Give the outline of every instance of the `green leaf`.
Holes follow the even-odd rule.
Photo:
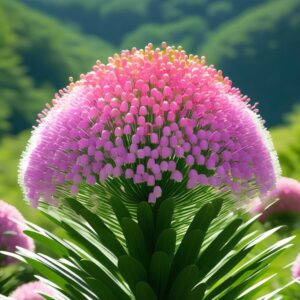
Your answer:
[[[118,265],[120,272],[126,281],[133,292],[135,291],[135,288],[138,282],[147,280],[147,273],[145,269],[141,263],[137,260],[130,256],[126,255],[119,257]]]
[[[136,300],[157,300],[157,297],[154,292],[150,285],[146,282],[142,282],[144,281],[140,282],[136,285],[135,296],[136,296]]]
[[[109,285],[106,284],[106,282],[103,282],[94,278],[87,278],[87,281],[88,285],[94,292],[99,298],[97,299],[112,300],[130,299],[130,297],[124,298],[120,297],[120,298],[116,295],[115,290],[111,289]],[[87,298],[83,298],[84,300]]]
[[[292,238],[287,238],[278,242],[257,255],[248,261],[232,274],[225,280],[213,289],[205,298],[206,300],[210,299],[214,299],[215,296],[223,293],[223,292],[233,288],[240,283],[239,287],[244,287],[239,290],[241,293],[245,287],[244,283],[248,282],[249,278],[258,272],[266,267],[275,257],[291,245],[288,245]],[[253,248],[254,243],[251,241],[240,251],[238,251],[236,255],[239,256],[240,253]],[[261,242],[263,236],[265,238],[269,236],[264,233],[254,240]],[[235,267],[238,263],[234,263]],[[270,230],[271,232],[274,230]]]
[[[139,261],[147,268],[149,261],[149,256],[144,236],[140,228],[136,222],[126,217],[122,219],[120,224],[126,240],[126,244],[130,255]]]
[[[200,278],[203,278],[212,268],[214,266],[218,263],[220,259],[218,253],[219,255],[219,252],[230,239],[236,231],[243,221],[242,219],[238,218],[239,219],[235,219],[226,226],[218,235],[207,247],[200,256],[198,260],[197,265],[199,267],[200,273]]]
[[[202,243],[204,239],[205,233],[202,231],[197,229],[197,230],[188,231],[184,237],[176,253],[172,264],[171,271],[170,280],[173,281],[173,280],[178,273],[187,266],[195,263],[197,260]]]
[[[219,212],[221,208],[222,203],[221,199],[217,198],[217,199],[211,202],[204,204],[198,211],[193,219],[184,236],[174,258],[171,270],[171,275],[170,280],[172,281],[177,274],[186,266],[195,263],[198,257],[201,247],[210,224]]]
[[[61,225],[66,231],[69,235],[71,237],[78,243],[87,250],[89,254],[96,258],[97,260],[111,271],[116,273],[117,269],[116,266],[107,255],[100,250],[97,246],[86,238],[78,231],[68,224],[64,222],[61,222]]]
[[[137,216],[138,224],[142,231],[148,248],[149,252],[153,250],[154,244],[153,246],[155,233],[154,218],[152,208],[148,202],[143,201],[138,204],[137,209]]]
[[[198,267],[195,265],[190,265],[183,269],[176,278],[173,283],[170,290],[168,297],[169,300],[180,300],[187,299],[188,295],[198,279],[199,271]]]
[[[86,300],[86,297],[83,292],[82,294],[77,288],[75,288],[73,284],[69,283],[70,284],[66,284],[66,286],[64,290],[62,291],[66,294],[70,296],[66,299]],[[96,294],[95,296],[93,292],[93,297],[91,298],[96,300]],[[91,290],[92,292],[92,287]],[[67,294],[66,292],[67,290]]]
[[[188,296],[187,300],[200,300],[204,297],[207,286],[205,283],[201,283],[195,287],[190,293]]]
[[[265,272],[265,268],[261,267],[256,271],[257,272],[252,271],[250,276],[242,281],[237,285],[231,289],[220,298],[220,300],[226,300],[237,299],[240,293],[247,287],[264,272]]]
[[[254,299],[253,298],[253,296],[257,293],[257,289],[261,286],[265,284],[265,283],[269,281],[277,275],[275,274],[274,274],[270,276],[261,280],[254,284],[250,286],[247,290],[243,291],[243,293],[239,295],[239,299],[248,300]],[[281,288],[285,288],[284,287],[280,287],[280,289],[281,291]],[[263,299],[265,299],[264,297]]]
[[[173,214],[174,210],[174,200],[169,198],[170,199],[163,200],[158,209],[156,217],[156,236],[160,236],[158,235],[165,229],[170,228]]]
[[[57,254],[58,256],[67,257],[70,255],[69,251],[62,245],[58,242],[52,239],[44,234],[35,231],[25,230],[24,229],[24,233],[30,237],[44,246],[45,246],[50,250]]]
[[[274,297],[277,295],[280,296],[280,293],[291,286],[297,284],[298,286],[298,282],[294,280],[293,280],[282,286],[281,286],[275,290],[259,298],[258,300],[266,300],[275,299]],[[248,294],[247,293],[247,297],[240,298],[244,300],[251,300],[254,298],[251,295],[251,293],[249,293],[252,298],[248,298]],[[275,298],[279,300],[282,299],[279,297]],[[269,279],[268,277],[267,279]]]
[[[157,295],[160,295],[161,300],[164,295],[165,291],[168,281],[170,270],[170,259],[168,255],[166,253],[162,252],[154,252],[154,253],[151,258],[149,269],[149,281],[151,285],[155,291]]]
[[[209,285],[211,285],[218,281],[221,277],[225,275],[239,263],[253,248],[254,247],[247,247],[240,250],[232,257],[226,262],[225,261],[219,270],[212,276],[209,279],[206,283]],[[258,218],[253,218],[247,222],[242,226],[239,229],[223,248],[220,250],[218,254],[216,254],[219,258],[220,260],[224,258],[245,236],[246,233],[256,220]]]
[[[114,234],[105,224],[100,217],[93,213],[87,209],[80,203],[76,200],[68,197],[67,202],[70,206],[77,214],[82,216],[91,226],[94,229],[97,236],[102,243],[108,249],[118,257],[126,254],[126,252]]]
[[[213,205],[214,214],[214,218],[218,216],[222,208],[224,200],[222,199],[224,198],[218,198],[214,199],[212,202],[211,200],[212,207]]]
[[[131,219],[131,217],[130,213],[123,202],[117,198],[115,197],[111,197],[110,202],[110,204],[120,224],[121,224],[122,219],[125,218]]]
[[[18,277],[19,274],[25,270],[21,269],[20,269],[15,266],[11,266],[7,268],[4,267],[0,268],[0,294],[3,293],[8,294],[13,290],[19,285],[20,285],[20,281]]]
[[[199,210],[195,216],[188,229],[187,232],[191,231],[195,229],[201,229],[205,234],[211,222],[215,216],[216,212],[214,207],[212,203],[206,203],[208,204],[204,204]]]
[[[71,256],[75,258],[80,258],[80,257],[76,251],[74,251],[74,247],[70,245],[67,241],[60,238],[54,234],[44,229],[33,223],[26,221],[26,225],[33,230],[29,230],[43,236],[52,241],[56,243],[58,247],[62,257],[67,257]],[[51,248],[54,253],[56,253],[57,249],[52,249],[57,247],[53,244],[53,248]],[[66,255],[63,255],[64,251]],[[43,241],[39,241],[40,243]]]
[[[125,292],[124,287],[121,286],[121,284],[117,278],[111,278],[108,273],[103,270],[98,266],[94,263],[88,260],[82,260],[79,262],[83,269],[100,283],[101,281],[101,285],[106,287],[110,292],[110,293],[113,297],[107,299],[112,299],[129,300],[130,298]]]
[[[63,278],[46,264],[33,258],[27,257],[26,256],[26,260],[29,264],[30,265],[39,271],[44,277],[58,285],[63,289],[67,281]]]
[[[27,263],[41,274],[46,278],[54,283],[61,288],[64,289],[66,286],[67,281],[50,268],[45,264],[32,258],[27,257],[26,260]]]
[[[164,252],[170,256],[168,257],[172,258],[174,255],[176,243],[176,233],[174,229],[170,228],[168,228],[161,232],[161,233],[158,237],[155,247],[155,251],[160,251]]]
[[[30,265],[36,264],[35,268],[39,267],[39,271],[43,272],[42,275],[46,278],[53,279],[49,276],[55,277],[55,281],[52,281],[59,285],[62,283],[71,283],[74,287],[76,286],[79,290],[90,293],[90,290],[87,288],[83,276],[85,274],[78,269],[75,273],[71,268],[70,264],[66,265],[61,261],[50,257],[46,255],[42,254],[36,254],[26,250],[20,248],[21,255],[28,261],[30,260]],[[64,281],[60,281],[57,275],[63,280]]]
[[[37,293],[40,295],[45,299],[48,300],[58,300],[54,298],[43,293]]]

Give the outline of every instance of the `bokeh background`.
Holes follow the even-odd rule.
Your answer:
[[[300,51],[300,0],[0,0],[0,197],[18,207],[28,219],[48,228],[52,228],[44,218],[26,204],[17,182],[17,168],[20,155],[26,144],[31,128],[35,123],[36,115],[53,96],[56,91],[68,84],[68,76],[78,78],[80,73],[88,71],[97,59],[105,61],[108,56],[125,48],[143,47],[149,42],[159,45],[164,40],[170,44],[181,45],[189,52],[207,57],[208,63],[214,64],[233,80],[234,86],[238,87],[255,102],[259,102],[260,112],[270,129],[278,152],[284,175],[300,180]],[[296,246],[288,256],[281,259],[286,262],[300,250],[300,246]]]

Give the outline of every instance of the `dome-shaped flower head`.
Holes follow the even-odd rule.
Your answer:
[[[300,182],[294,179],[290,178],[283,177],[279,180],[275,189],[268,193],[263,201],[258,198],[254,201],[251,209],[253,213],[263,213],[260,217],[260,221],[264,222],[270,217],[275,216],[279,214],[298,214],[298,221],[300,218]],[[274,204],[268,205],[273,202]]]
[[[300,254],[299,254],[296,259],[294,263],[293,262],[292,270],[292,274],[293,278],[298,279],[300,278]]]
[[[249,99],[241,94],[239,90],[233,87],[230,80],[212,66],[205,66],[205,58],[186,54],[181,48],[169,47],[163,42],[162,49],[153,49],[151,44],[140,50],[126,50],[109,58],[107,65],[98,61],[91,72],[80,76],[80,80],[61,90],[54,100],[40,116],[39,125],[34,131],[30,142],[21,164],[21,179],[27,196],[35,206],[41,197],[49,202],[59,199],[61,193],[70,190],[74,195],[79,191],[82,184],[93,185],[123,185],[123,189],[134,193],[136,198],[143,198],[154,203],[157,198],[167,196],[180,185],[180,190],[191,189],[198,185],[205,185],[227,188],[240,194],[257,191],[263,194],[273,187],[277,176],[277,161],[269,135],[255,109],[249,105]]]
[[[0,199],[0,249],[11,252],[15,252],[17,246],[33,251],[35,249],[33,240],[24,234],[23,231],[25,229],[25,225],[23,224],[24,220],[22,216],[18,210],[13,206],[6,203]],[[0,266],[9,264],[15,261],[10,257],[4,257],[0,256]]]
[[[53,297],[54,293],[54,289],[50,287],[40,281],[35,281],[37,282],[32,282],[24,284],[19,287],[14,291],[11,294],[9,299],[16,300],[45,300],[43,299],[45,298],[38,294],[40,293],[46,294]]]

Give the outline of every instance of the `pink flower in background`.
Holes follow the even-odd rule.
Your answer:
[[[0,201],[0,249],[6,251],[15,252],[17,246],[19,246],[29,250],[33,251],[35,247],[33,240],[24,234],[23,231],[25,228],[25,224],[23,224],[24,220],[22,216],[18,210],[13,206],[8,204],[1,200]],[[0,266],[9,264],[14,262],[14,259],[10,257],[5,257],[2,261],[0,257]],[[13,221],[16,220],[17,222]]]
[[[206,185],[221,188],[225,187],[240,195],[246,195],[256,193],[265,194],[275,185],[278,173],[278,164],[269,135],[255,109],[249,106],[249,99],[233,87],[230,80],[212,66],[205,66],[205,59],[190,55],[180,48],[169,47],[163,42],[162,49],[153,49],[151,44],[140,50],[126,50],[109,58],[107,64],[97,62],[92,71],[80,76],[80,80],[61,90],[53,101],[53,106],[48,106],[41,115],[38,127],[34,129],[32,136],[21,163],[20,175],[26,195],[36,207],[40,198],[54,204],[65,193],[78,194],[82,185],[122,186],[124,191],[151,202],[162,196],[167,196],[179,186],[180,190],[191,189],[199,185]]]
[[[289,213],[287,212],[296,213],[300,213],[300,182],[294,179],[290,178],[282,177],[279,181],[275,189],[267,194],[266,201],[262,202],[258,197],[254,202],[252,208],[252,213],[262,213],[259,221],[264,222],[268,217],[275,213]],[[274,200],[275,203],[267,207],[267,205],[273,202]]]
[[[54,290],[50,287],[43,283],[39,281],[35,281],[37,282],[32,282],[24,284],[19,287],[14,291],[12,293],[10,296],[10,299],[15,300],[42,300],[45,298],[41,296],[40,297],[39,292],[41,292],[50,296],[52,295],[53,297],[54,293]]]
[[[292,275],[295,279],[299,279],[300,277],[300,254],[299,254],[296,259],[292,267]]]

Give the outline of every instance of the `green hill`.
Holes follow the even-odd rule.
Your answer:
[[[284,114],[291,110],[293,104],[299,102],[299,80],[300,60],[299,56],[300,44],[300,0],[279,0],[259,5],[247,11],[243,14],[222,25],[207,38],[207,41],[201,49],[200,53],[204,53],[207,57],[209,62],[214,63],[233,79],[234,83],[245,93],[257,101],[259,101],[262,115],[266,117],[269,125],[278,124]]]
[[[51,97],[56,90],[66,85],[68,76],[77,76],[81,73],[87,71],[97,58],[103,59],[111,55],[114,51],[134,46],[142,47],[149,42],[157,44],[164,40],[170,43],[181,44],[187,51],[206,55],[209,62],[213,63],[231,77],[235,86],[240,87],[243,93],[248,94],[254,102],[259,101],[262,114],[269,126],[281,123],[281,116],[290,110],[299,99],[297,91],[299,86],[298,73],[300,62],[298,53],[300,48],[300,0],[165,0],[50,0],[1,0],[0,8],[0,136],[7,132],[16,133],[31,126],[36,114]]]
[[[234,85],[239,87],[255,101],[259,101],[262,114],[268,125],[280,124],[282,115],[293,109],[293,105],[299,101],[298,93],[300,61],[299,57],[300,41],[300,0],[202,0],[72,0],[1,0],[0,5],[0,141],[9,141],[12,148],[14,138],[1,138],[6,134],[16,134],[32,126],[36,115],[52,97],[55,91],[65,86],[69,76],[77,77],[81,72],[86,72],[97,59],[104,59],[120,49],[135,46],[142,47],[150,41],[158,44],[165,39],[170,43],[180,44],[189,51],[208,56],[208,62],[213,63],[233,79]],[[23,138],[14,142],[22,149]],[[0,173],[6,176],[5,167]],[[280,137],[286,135],[287,129]]]
[[[104,59],[113,53],[113,46],[99,38],[81,34],[80,32],[53,19],[39,12],[29,8],[15,1],[4,0],[0,2],[0,102],[1,110],[0,117],[0,129],[15,132],[28,128],[33,124],[36,113],[40,111],[46,102],[50,100],[56,90],[66,85],[68,76],[76,77],[81,73],[90,69],[97,59]]]

